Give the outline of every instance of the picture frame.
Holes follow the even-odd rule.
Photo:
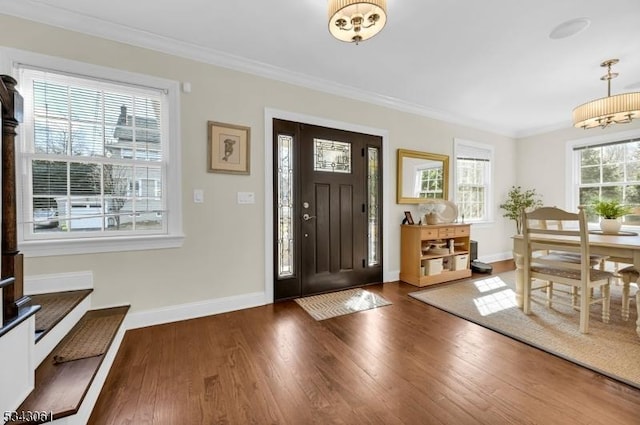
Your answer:
[[[406,211],[404,212],[405,216],[405,219],[408,225],[414,225],[415,224],[411,213],[410,211]]]
[[[250,127],[212,121],[208,121],[208,172],[246,175],[250,175]]]

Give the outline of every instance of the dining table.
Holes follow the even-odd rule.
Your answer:
[[[607,256],[609,261],[632,264],[638,270],[640,270],[640,235],[634,232],[623,231],[617,234],[605,234],[598,231],[589,234],[589,248],[590,254],[594,254]],[[513,242],[513,255],[516,267],[516,303],[519,308],[523,310],[525,284],[524,279],[524,261],[525,245],[522,234],[512,236]],[[534,239],[552,240],[556,242],[564,243],[568,246],[579,246],[579,239],[576,237],[560,235],[548,235],[542,234],[536,235]],[[640,337],[640,288],[635,294],[637,312],[636,331]]]

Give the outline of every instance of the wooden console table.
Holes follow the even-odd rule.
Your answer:
[[[401,259],[400,280],[419,287],[455,280],[471,276],[471,272],[469,260],[470,248],[470,224],[455,224],[424,225],[401,225]],[[430,251],[423,252],[423,248],[439,242],[443,244],[443,248],[452,243],[454,248],[453,252],[437,253]],[[441,260],[444,264],[441,271],[430,274],[429,265],[432,260],[439,264]]]

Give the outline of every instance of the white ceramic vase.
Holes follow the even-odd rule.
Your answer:
[[[600,223],[600,227],[603,233],[608,234],[615,234],[619,233],[622,224],[620,219],[609,219],[601,218]]]

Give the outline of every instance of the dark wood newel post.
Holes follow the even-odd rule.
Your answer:
[[[3,323],[15,318],[22,306],[29,304],[29,298],[24,296],[23,282],[22,255],[18,252],[17,237],[16,179],[16,129],[22,118],[22,98],[15,88],[17,81],[9,76],[3,74],[0,78],[0,99],[2,103],[2,196],[1,204],[2,224],[1,230],[2,244],[2,255],[1,274],[2,282],[15,277],[14,283],[4,287],[3,294]]]

